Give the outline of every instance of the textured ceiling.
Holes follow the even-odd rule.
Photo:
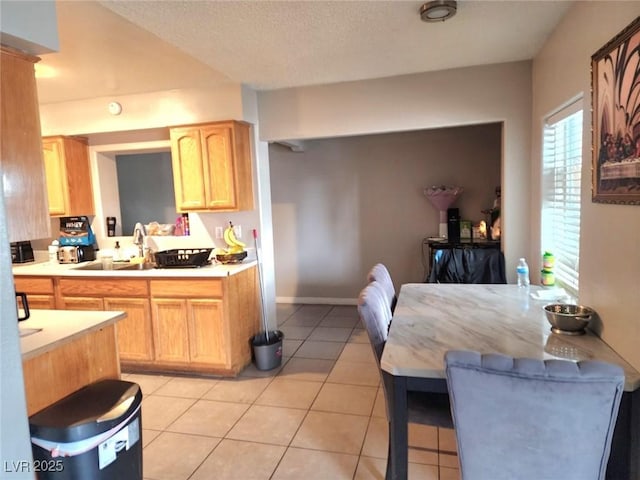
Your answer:
[[[447,22],[427,23],[421,21],[418,12],[422,1],[194,1],[118,1],[82,2],[57,0],[62,51],[42,56],[44,65],[50,64],[69,76],[38,80],[42,103],[89,97],[203,86],[229,81],[247,84],[257,89],[271,89],[383,77],[468,66],[532,59],[571,4],[564,1],[458,1],[458,14]]]

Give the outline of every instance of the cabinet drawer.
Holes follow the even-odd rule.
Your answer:
[[[196,297],[210,298],[215,297],[222,297],[222,279],[208,279],[204,280],[200,279],[196,280],[192,279],[174,280],[150,280],[150,286],[151,296],[156,297],[166,297],[170,298],[183,297],[195,298]]]
[[[119,279],[111,280],[100,280],[84,278],[85,279],[60,279],[60,291],[63,296],[98,296],[102,297],[111,296],[138,297],[143,297],[148,296],[148,284],[146,280]]]
[[[104,310],[104,304],[102,298],[90,297],[66,297],[61,300],[63,305],[62,309],[67,310],[84,310],[99,311]]]
[[[56,309],[56,304],[54,295],[47,295],[29,294],[28,301],[30,309]]]
[[[31,294],[54,294],[53,282],[52,278],[14,277],[15,287],[16,291],[25,292]]]

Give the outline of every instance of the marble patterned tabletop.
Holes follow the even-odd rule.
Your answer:
[[[631,366],[589,329],[585,335],[575,336],[560,335],[552,333],[543,309],[551,301],[535,300],[528,294],[542,287],[531,286],[530,290],[512,285],[445,284],[422,284],[404,284],[401,289],[381,361],[382,369],[394,375],[430,378],[445,378],[443,358],[446,351],[454,349],[473,350],[483,353],[496,352],[512,356],[542,359],[600,360],[620,365],[625,371],[625,390],[632,391],[640,388],[640,373]]]

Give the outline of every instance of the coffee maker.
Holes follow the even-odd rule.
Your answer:
[[[75,217],[60,217],[60,231],[58,255],[58,261],[63,264],[76,263],[95,260],[96,256],[95,241],[95,237],[91,228],[89,220],[87,216],[79,216]]]

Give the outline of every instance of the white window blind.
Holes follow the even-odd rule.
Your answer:
[[[582,130],[583,122],[582,99],[549,116],[545,121],[543,142],[542,193],[542,249],[553,252],[555,259],[555,266],[554,270],[556,282],[577,296],[579,284],[579,258],[582,149]]]

